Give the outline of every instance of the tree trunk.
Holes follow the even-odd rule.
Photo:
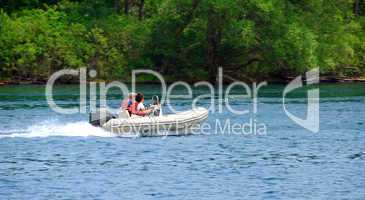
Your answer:
[[[192,0],[192,9],[184,15],[183,16],[183,20],[184,18],[183,24],[177,29],[176,33],[176,37],[178,40],[181,34],[184,30],[191,22],[193,19],[194,13],[198,6],[200,2],[200,0]]]
[[[360,0],[355,0],[354,12],[356,16],[359,16],[360,14]]]
[[[124,11],[125,15],[127,15],[128,17],[129,13],[129,0],[124,0]]]
[[[121,7],[120,0],[114,0],[114,7],[117,14],[120,14]]]
[[[217,13],[214,10],[214,8],[210,7],[208,11],[208,20],[207,24],[206,43],[207,41],[205,60],[205,64],[209,73],[209,81],[212,83],[216,83],[217,67],[217,57],[216,53],[219,41],[219,34],[220,36],[217,17]]]
[[[139,20],[142,20],[144,16],[144,0],[140,0],[139,9]]]

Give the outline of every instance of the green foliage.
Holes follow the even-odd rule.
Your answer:
[[[67,25],[64,14],[52,9],[46,11],[36,9],[32,10],[27,10],[14,14],[10,18],[6,13],[1,13],[2,31],[0,35],[1,47],[1,53],[0,58],[3,62],[2,66],[4,72],[14,75],[25,76],[44,75],[60,69],[64,67],[78,68],[82,66],[83,62],[79,55],[83,54],[78,47],[78,43],[82,36],[86,31],[81,24],[73,24]]]
[[[132,0],[128,6],[128,15],[124,12],[124,0],[32,0],[10,1],[1,1],[0,24],[0,77],[36,77],[45,78],[58,69],[86,67],[96,69],[100,78],[126,80],[131,70],[139,68],[151,68],[167,75],[169,79],[202,80],[213,79],[218,66],[223,67],[226,72],[236,78],[251,77],[259,78],[296,75],[318,66],[323,74],[347,75],[352,76],[365,74],[365,30],[364,5],[360,4],[359,11],[354,12],[354,0],[247,0]]]

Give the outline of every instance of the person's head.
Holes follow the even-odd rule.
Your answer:
[[[136,94],[137,93],[129,93],[128,98],[133,100],[135,98]]]
[[[143,102],[144,98],[143,94],[139,93],[137,93],[137,95],[135,97],[135,101],[139,103],[142,102]]]

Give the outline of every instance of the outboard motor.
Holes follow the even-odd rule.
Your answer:
[[[89,123],[94,126],[100,127],[101,126],[105,123],[112,119],[118,118],[117,117],[109,112],[108,111],[107,109],[98,109],[95,111],[90,112],[89,117]]]

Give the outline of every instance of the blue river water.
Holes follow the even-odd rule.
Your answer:
[[[269,85],[259,90],[258,111],[254,117],[255,123],[266,125],[266,134],[249,133],[245,134],[231,134],[228,128],[222,131],[178,137],[135,137],[129,138],[119,137],[88,124],[88,114],[61,115],[56,113],[50,109],[45,99],[43,86],[0,86],[0,199],[356,199],[361,200],[365,198],[365,84],[333,84],[320,86],[320,132],[313,133],[296,124],[284,113],[281,96],[283,85]],[[78,86],[72,85],[56,86],[55,93],[56,104],[66,107],[77,106],[79,101]],[[306,90],[299,90],[288,98],[287,107],[290,112],[304,118],[307,110]],[[222,113],[211,112],[206,124],[214,125],[217,121],[229,120],[237,124],[249,123],[252,115],[248,114],[242,116],[230,113],[225,106]],[[144,85],[138,88],[148,99],[159,92],[159,86]],[[177,110],[186,110],[191,108],[191,101],[184,99],[176,99],[170,103]],[[251,100],[231,99],[231,106],[238,109],[244,108],[251,109],[252,104]],[[117,91],[112,91],[108,96],[108,104],[115,107],[119,105],[121,97]],[[210,98],[202,98],[198,104],[204,107],[210,106]],[[194,90],[195,96],[210,92],[202,88]],[[240,94],[240,89],[234,89],[233,93]],[[213,98],[218,106],[218,97]],[[177,93],[184,93],[177,88]]]

